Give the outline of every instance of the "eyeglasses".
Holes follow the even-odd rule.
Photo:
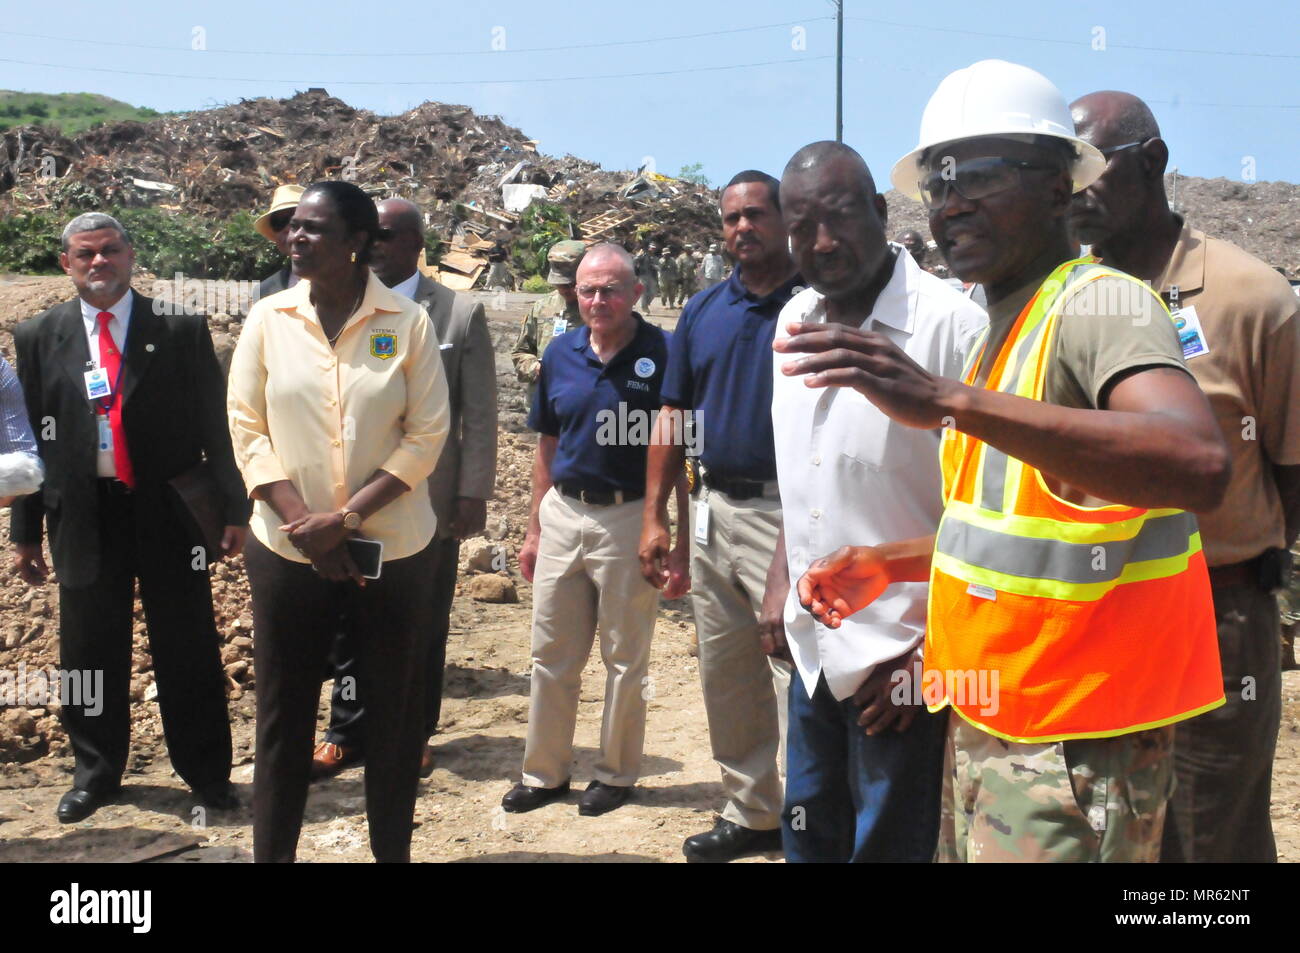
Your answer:
[[[293,215],[293,209],[287,209],[275,213],[269,217],[268,223],[272,231],[278,232],[286,228],[291,220]]]
[[[577,288],[578,295],[584,298],[593,299],[600,295],[607,300],[613,298],[622,297],[631,290],[620,283],[616,285],[598,286],[582,285]]]
[[[1119,152],[1132,148],[1143,146],[1148,140],[1141,140],[1106,148],[1102,148],[1098,150],[1104,158],[1108,159]]]
[[[1049,169],[1044,165],[1024,160],[995,156],[971,159],[930,173],[922,177],[919,186],[921,200],[928,210],[942,209],[946,204],[950,187],[963,197],[973,201],[1016,188],[1020,183],[1020,171],[1028,169]]]

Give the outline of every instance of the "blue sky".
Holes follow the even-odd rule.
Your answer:
[[[673,172],[698,161],[716,185],[746,166],[778,173],[799,145],[834,136],[834,10],[829,0],[615,3],[411,2],[325,4],[307,20],[301,4],[133,1],[126,9],[102,3],[7,4],[0,26],[0,88],[50,92],[91,91],[163,110],[193,109],[260,96],[283,96],[316,84],[354,105],[392,114],[427,100],[462,103],[521,127],[549,154],[573,153],[611,168],[634,168],[650,155],[659,171]],[[894,160],[914,146],[923,105],[943,75],[979,59],[997,57],[1023,63],[1045,73],[1070,98],[1101,88],[1125,89],[1149,100],[1172,150],[1171,162],[1188,175],[1241,179],[1252,158],[1256,179],[1300,182],[1300,23],[1291,4],[1272,2],[1004,2],[996,5],[938,0],[908,6],[845,0],[845,140],[863,153],[882,185]]]

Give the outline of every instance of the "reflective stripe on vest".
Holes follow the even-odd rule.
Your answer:
[[[963,684],[957,674],[997,672],[998,705],[944,695],[930,709],[949,704],[968,721],[993,734],[1014,741],[1047,741],[1116,735],[1181,720],[1224,703],[1212,602],[1195,516],[1177,509],[1148,510],[1121,505],[1079,506],[1054,495],[1037,469],[950,427],[941,443],[945,505],[933,555],[925,655],[928,681],[941,687]],[[1062,265],[1047,278],[1018,317],[994,362],[986,387],[1041,401],[1061,310],[1083,284],[1105,277],[1137,280],[1082,258]],[[963,375],[972,385],[984,355],[982,345]]]

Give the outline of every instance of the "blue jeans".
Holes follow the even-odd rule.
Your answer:
[[[796,668],[790,687],[786,793],[782,821],[783,848],[787,862],[932,862],[938,837],[947,710],[932,715],[922,707],[908,729],[901,733],[891,729],[871,737],[856,723],[862,709],[851,700],[837,701],[821,676],[811,699]]]

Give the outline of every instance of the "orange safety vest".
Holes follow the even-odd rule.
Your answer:
[[[1017,743],[1113,736],[1187,719],[1225,703],[1211,592],[1195,516],[1179,509],[1150,510],[1123,505],[1077,506],[1053,494],[1035,468],[951,427],[944,432],[941,448],[945,509],[937,534],[930,582],[923,687],[930,711],[950,704],[964,719],[991,734]],[[1041,401],[1055,332],[1063,303],[1084,284],[1105,276],[1137,280],[1084,258],[1066,262],[1050,274],[1017,319],[990,372],[987,387]],[[979,348],[968,366],[964,383],[973,384],[983,348]]]

